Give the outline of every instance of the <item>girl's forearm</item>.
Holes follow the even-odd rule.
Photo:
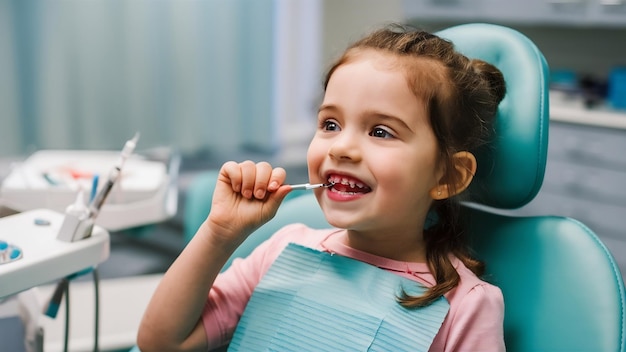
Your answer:
[[[139,329],[138,340],[139,348],[143,345],[146,350],[153,346],[159,350],[174,350],[186,346],[202,347],[206,342],[205,333],[193,332],[201,328],[201,314],[207,298],[208,293],[216,277],[225,263],[237,246],[237,243],[221,242],[215,239],[224,236],[215,236],[214,230],[206,221],[167,271],[158,286],[145,312]]]
[[[167,271],[149,303],[141,323],[138,336],[138,343],[142,351],[149,349],[161,351],[166,350],[193,350],[207,347],[206,335],[201,322],[201,315],[210,289],[220,270],[239,244],[254,230],[273,217],[282,201],[291,188],[286,186],[281,188],[286,176],[284,169],[276,168],[265,162],[256,163],[249,161],[238,163],[230,161],[222,166],[213,194],[213,200],[210,213],[193,238],[180,255]]]

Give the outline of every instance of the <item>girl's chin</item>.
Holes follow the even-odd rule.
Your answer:
[[[353,229],[358,227],[363,221],[363,219],[360,219],[353,215],[347,214],[342,215],[340,211],[330,210],[324,210],[325,219],[332,227],[342,229]]]

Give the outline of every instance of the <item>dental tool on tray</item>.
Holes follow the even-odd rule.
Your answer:
[[[328,183],[311,184],[309,183],[302,184],[290,185],[290,186],[292,190],[308,190],[325,187],[326,188],[332,187],[334,185],[333,181]]]
[[[110,192],[121,173],[121,170],[126,160],[133,152],[139,138],[139,133],[137,132],[134,137],[126,142],[116,163],[110,172],[107,180],[103,188],[95,197],[89,206],[89,218],[95,219],[99,213],[100,210]]]
[[[79,192],[76,202],[67,209],[64,220],[59,231],[57,238],[67,242],[72,242],[86,238],[90,236],[95,220],[99,213],[107,197],[121,174],[121,170],[126,160],[133,152],[139,138],[139,133],[136,133],[134,137],[126,142],[117,161],[111,170],[105,183],[102,189],[96,194],[94,199],[89,203],[88,207],[83,206],[82,201],[82,192]]]

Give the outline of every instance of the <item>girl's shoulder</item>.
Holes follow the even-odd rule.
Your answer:
[[[481,279],[463,265],[461,261],[455,258],[457,263],[456,268],[461,280],[459,285],[445,295],[451,305],[448,315],[441,329],[430,350],[471,351],[505,351],[503,336],[504,306],[504,300],[501,290],[496,286]]]
[[[503,301],[502,293],[499,287],[477,276],[463,264],[461,260],[455,258],[454,265],[460,277],[460,283],[455,289],[450,292],[450,296],[458,296],[454,298],[470,296],[479,300],[484,299],[492,301]],[[448,297],[449,299],[453,297]]]

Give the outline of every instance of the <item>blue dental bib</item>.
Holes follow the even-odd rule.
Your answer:
[[[426,308],[404,309],[397,301],[403,289],[409,295],[419,295],[427,289],[421,284],[357,260],[316,250],[296,244],[289,244],[278,257],[255,289],[241,318],[227,351],[309,351],[313,352],[360,351],[428,351],[449,309],[449,302],[443,296]]]

